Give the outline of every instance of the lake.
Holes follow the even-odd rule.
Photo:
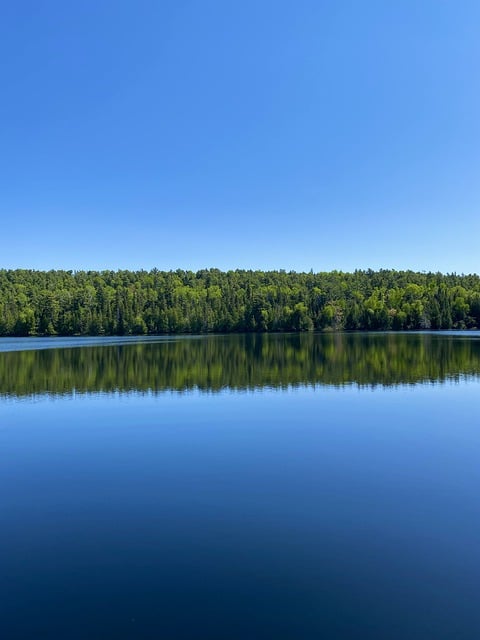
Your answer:
[[[267,639],[467,639],[480,637],[480,332],[250,335],[148,338],[0,339],[0,638],[21,639]]]

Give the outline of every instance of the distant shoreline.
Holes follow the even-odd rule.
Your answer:
[[[314,331],[373,331],[474,330],[480,328],[480,278],[477,274],[465,275],[386,270],[360,270],[350,273],[336,271],[319,273],[206,269],[195,272],[189,271],[65,271],[7,270],[0,270],[0,337],[91,336],[160,336],[244,333],[280,333]]]

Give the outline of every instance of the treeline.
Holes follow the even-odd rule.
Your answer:
[[[154,271],[68,271],[0,270],[0,336],[57,335],[106,335],[334,330],[390,330],[463,329],[480,327],[480,276],[385,270],[373,271],[306,273],[278,271],[267,272],[238,270],[225,272],[215,269],[194,272],[181,270],[166,272]]]
[[[113,345],[103,347],[57,348],[0,353],[0,397],[14,397],[44,395],[68,395],[73,393],[160,392],[197,390],[215,393],[226,389],[247,390],[266,388],[284,388],[308,385],[344,386],[354,384],[360,386],[393,386],[401,384],[434,383],[465,378],[477,378],[480,374],[480,340],[441,334],[317,333],[307,332],[294,334],[249,334],[170,339],[153,342]]]

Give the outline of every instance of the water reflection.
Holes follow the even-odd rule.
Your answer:
[[[122,344],[71,348],[0,352],[0,396],[26,396],[40,394],[69,394],[73,392],[184,391],[194,389],[213,392],[226,388],[240,390],[268,387],[281,388],[298,385],[327,385],[340,386],[348,384],[363,386],[411,384],[479,376],[480,370],[480,341],[476,335],[467,336],[434,334],[314,334],[212,336]]]

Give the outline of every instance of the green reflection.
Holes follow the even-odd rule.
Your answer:
[[[186,338],[164,342],[0,353],[0,396],[27,396],[39,394],[69,394],[73,392],[182,391],[193,389],[216,391],[226,388],[241,390],[269,387],[286,387],[294,385],[335,385],[355,384],[361,386],[409,384],[424,382],[439,382],[464,376],[478,376],[480,372],[480,338],[439,334],[256,334]]]

